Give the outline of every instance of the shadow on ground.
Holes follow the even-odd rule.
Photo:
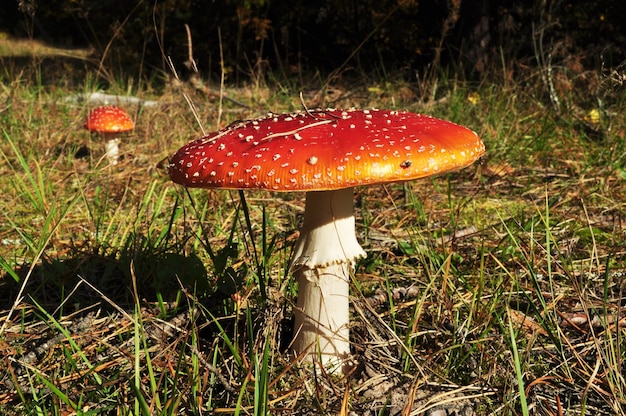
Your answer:
[[[50,312],[63,308],[63,313],[67,314],[85,307],[100,303],[104,309],[119,307],[130,311],[135,303],[135,290],[140,302],[153,302],[157,301],[174,302],[182,287],[189,289],[190,293],[205,292],[208,288],[207,271],[201,260],[195,255],[186,256],[175,252],[125,251],[118,253],[101,253],[102,250],[94,249],[93,251],[77,250],[63,258],[56,259],[44,258],[38,265],[25,264],[14,269],[22,281],[16,282],[8,273],[0,278],[0,291],[3,295],[0,299],[0,310],[10,309],[18,296],[23,282],[26,281],[22,295],[23,301],[27,303],[35,302]]]

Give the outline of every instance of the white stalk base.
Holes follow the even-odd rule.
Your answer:
[[[350,347],[349,340],[349,284],[355,260],[366,255],[355,237],[355,223],[353,213],[353,188],[334,191],[312,192],[307,193],[304,221],[300,236],[294,249],[294,258],[291,269],[299,285],[299,291],[295,314],[295,336],[292,346],[297,354],[305,353],[304,359],[311,362],[319,361],[328,372],[343,367],[344,362],[349,358]]]
[[[120,139],[118,138],[108,139],[105,145],[105,155],[110,164],[114,165],[118,164],[119,158],[119,145]]]
[[[306,352],[304,359],[309,362],[320,362],[327,371],[332,372],[342,367],[344,362],[349,358],[350,351],[349,336],[349,280],[351,267],[347,262],[340,265],[336,264],[316,269],[310,269],[295,273],[299,286],[299,290],[295,313],[295,337],[293,343],[293,348],[296,353]]]

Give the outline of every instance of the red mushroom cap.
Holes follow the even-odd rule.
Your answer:
[[[85,128],[93,132],[106,133],[121,133],[131,131],[134,127],[134,123],[126,111],[116,106],[101,106],[93,109],[89,115],[84,125]]]
[[[268,116],[235,124],[185,145],[172,158],[169,168],[170,177],[175,182],[189,187],[260,188],[278,191],[311,190],[333,190],[360,185],[409,180],[429,176],[462,168],[477,160],[484,152],[484,144],[474,132],[456,124],[431,117],[402,111],[376,110],[320,111]]]

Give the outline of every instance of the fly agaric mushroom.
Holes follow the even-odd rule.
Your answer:
[[[353,186],[411,180],[460,169],[476,161],[484,152],[484,144],[473,131],[447,121],[403,111],[374,110],[320,111],[278,115],[270,114],[263,118],[238,123],[190,143],[178,150],[170,162],[169,175],[174,182],[190,187],[243,189],[256,188],[286,192],[307,190],[303,225],[294,249],[291,270],[298,282],[299,290],[295,314],[295,337],[291,347],[311,361],[319,359],[326,369],[335,369],[349,357],[349,282],[356,261],[366,255],[356,239],[353,209]]]
[[[102,106],[94,108],[89,115],[84,125],[85,128],[92,132],[102,134],[106,140],[105,154],[110,164],[117,165],[119,158],[119,141],[118,134],[130,131],[134,128],[134,123],[126,111],[119,107],[110,105],[108,106]]]

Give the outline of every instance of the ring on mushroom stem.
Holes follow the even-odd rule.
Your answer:
[[[291,347],[310,361],[319,361],[328,370],[342,368],[349,357],[349,285],[356,261],[366,255],[356,239],[353,209],[353,187],[358,186],[412,180],[460,169],[471,164],[483,155],[485,148],[480,138],[471,130],[447,121],[403,111],[381,110],[319,110],[280,115],[271,114],[266,117],[242,122],[194,141],[181,148],[171,159],[168,172],[174,182],[190,187],[245,189],[265,189],[280,192],[306,191],[305,214],[300,235],[294,247],[291,270],[300,287],[295,312],[295,335]]]

